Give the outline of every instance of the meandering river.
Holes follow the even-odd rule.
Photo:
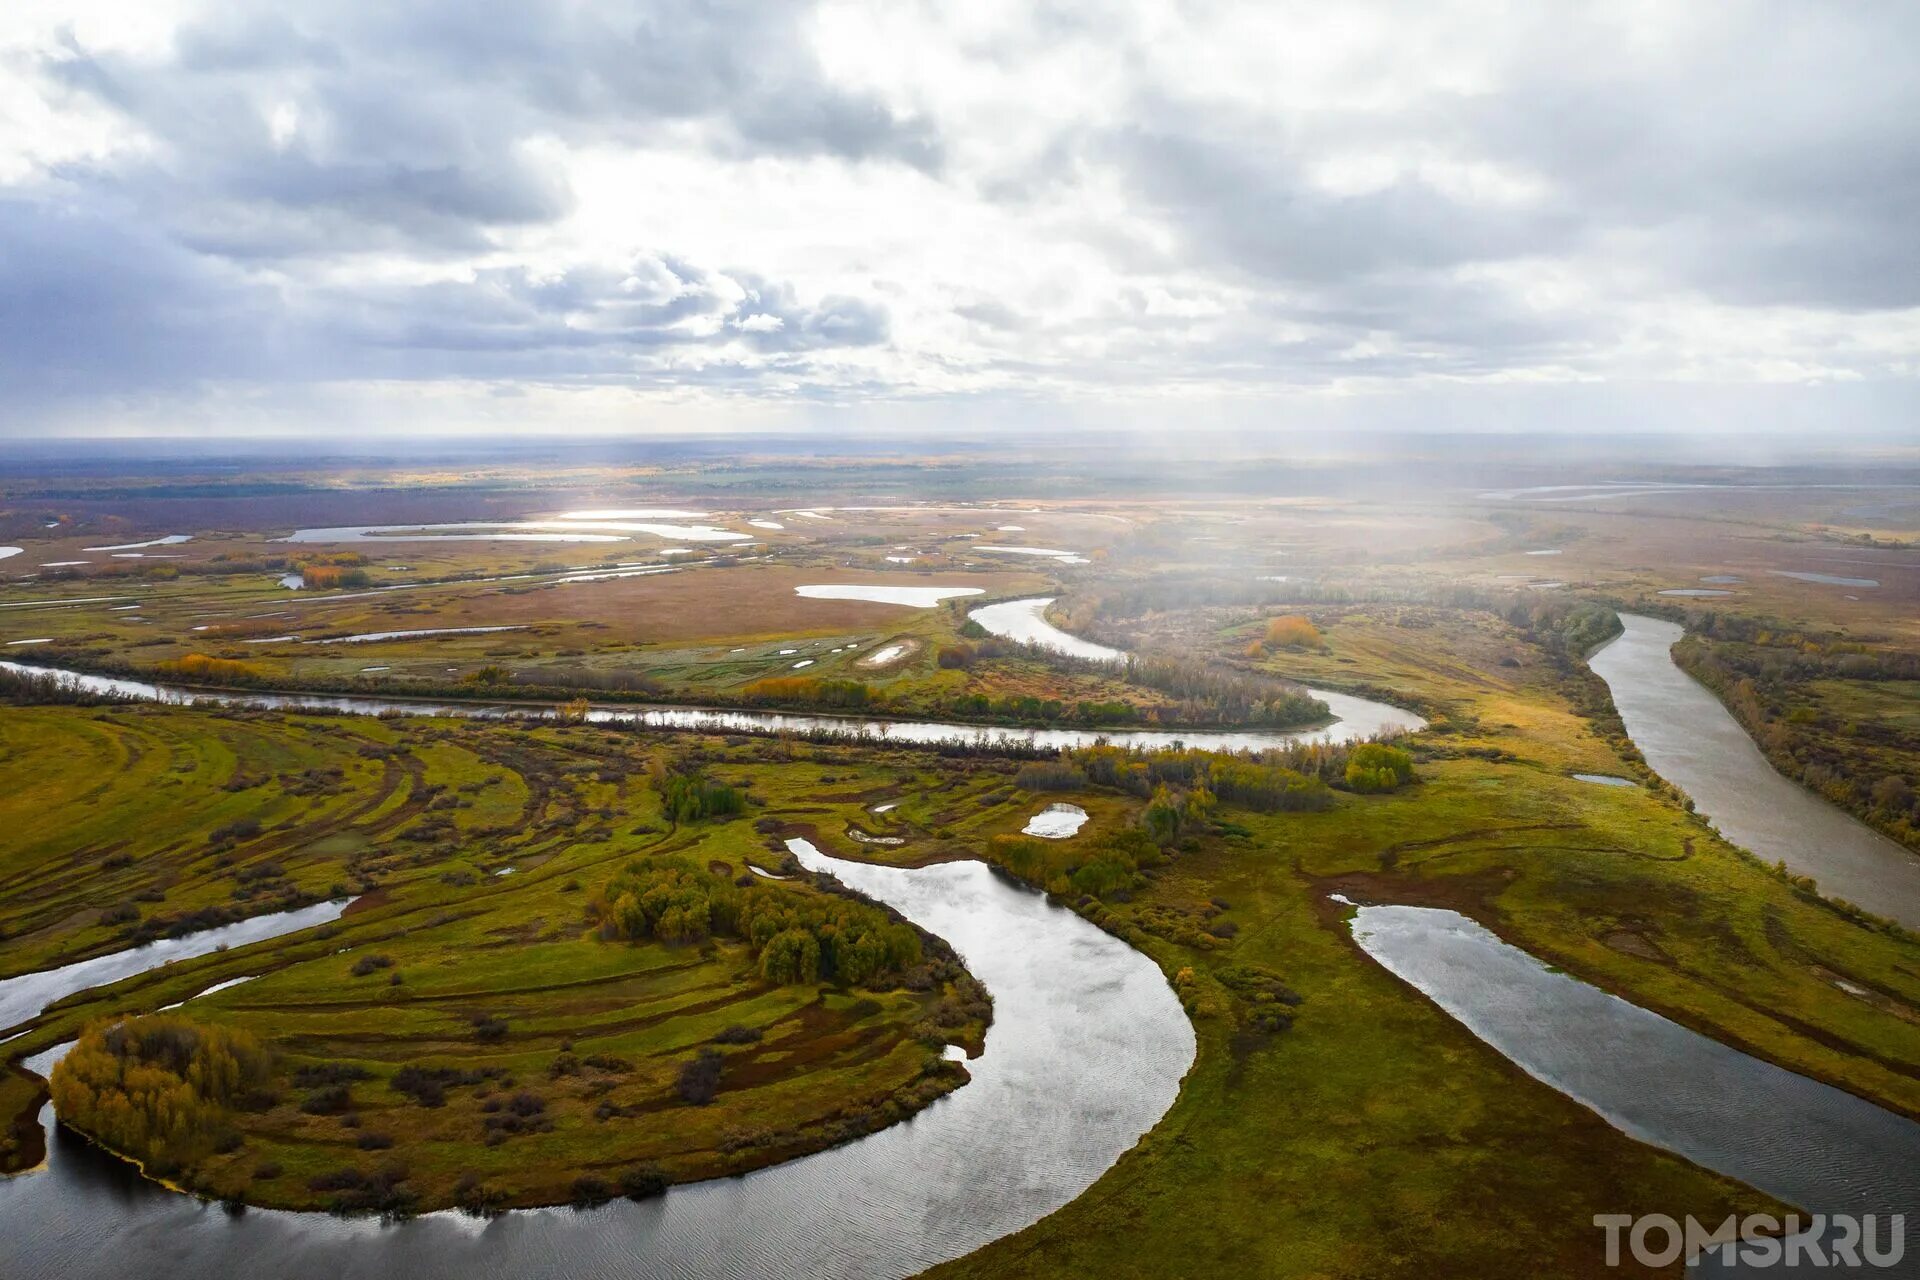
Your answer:
[[[1450,909],[1363,905],[1352,922],[1355,938],[1369,955],[1423,993],[1528,1073],[1593,1109],[1621,1130],[1798,1205],[1821,1212],[1898,1212],[1920,1205],[1920,1124],[1827,1085],[1759,1060],[1552,968]]]
[[[164,939],[55,968],[0,979],[0,1034],[35,1016],[59,999],[171,963],[313,927],[339,918],[349,903],[342,900],[257,916],[175,938]]]
[[[237,1217],[157,1187],[68,1134],[51,1133],[49,1165],[0,1184],[0,1222],[10,1274],[33,1277],[261,1274],[320,1280],[548,1273],[588,1276],[909,1275],[1036,1221],[1082,1192],[1165,1113],[1195,1052],[1192,1029],[1156,967],[1133,949],[971,862],[904,870],[846,862],[790,841],[803,866],[828,871],[950,941],[996,997],[996,1018],[970,1084],[911,1120],[842,1147],[745,1176],[685,1187],[649,1204],[517,1212],[487,1223],[443,1213],[398,1226],[258,1210]],[[1815,1211],[1896,1212],[1920,1203],[1920,1126],[1857,1098],[1733,1050],[1553,970],[1456,913],[1422,908],[1361,907],[1354,925],[1362,947],[1531,1074],[1591,1107],[1627,1132]],[[1651,765],[1689,792],[1730,838],[1820,877],[1824,889],[1910,920],[1920,898],[1856,825],[1775,773],[1715,699],[1672,666],[1667,651],[1679,628],[1629,615],[1627,634],[1593,659]],[[763,732],[851,727],[909,743],[955,738],[1068,746],[1094,739],[1264,747],[1299,734],[1104,734],[671,708],[595,711],[594,719],[681,728]],[[67,673],[76,682],[162,701],[469,716],[526,713],[526,708],[281,695],[215,695]],[[1353,738],[1418,721],[1392,708],[1322,693],[1342,721],[1325,732]]]
[[[1057,729],[780,712],[679,707],[597,707],[586,714],[589,722],[720,733],[795,734],[835,733],[868,736],[876,741],[923,745],[957,741],[1055,750],[1088,746],[1101,741],[1128,747],[1161,748],[1180,744],[1220,751],[1258,750],[1298,741],[1351,741],[1424,727],[1425,720],[1410,712],[1352,695],[1313,691],[1338,717],[1333,723],[1306,730],[1225,730]],[[0,661],[0,670],[53,675],[79,689],[168,704],[327,711],[367,715],[394,714],[488,718],[560,715],[560,709],[539,704],[497,704],[301,693],[219,692]]]
[[[62,1130],[49,1134],[50,1160],[41,1170],[0,1182],[0,1270],[11,1280],[149,1280],[154,1276],[269,1276],[292,1280],[560,1275],[586,1277],[908,1276],[1019,1229],[1066,1204],[1106,1171],[1170,1106],[1196,1049],[1191,1025],[1155,964],[1077,916],[969,861],[906,871],[841,861],[794,840],[798,860],[887,903],[952,944],[995,997],[995,1019],[969,1084],[905,1122],[837,1148],[740,1177],[682,1187],[646,1204],[619,1203],[584,1213],[561,1209],[516,1212],[484,1222],[445,1212],[398,1225],[256,1209],[237,1216],[159,1187]]]
[[[1814,876],[1820,892],[1920,929],[1920,859],[1776,771],[1717,697],[1674,664],[1669,650],[1684,635],[1680,625],[1651,617],[1622,613],[1625,631],[1591,655],[1590,666],[1608,685],[1627,730],[1653,770],[1689,794],[1702,814],[1727,838],[1769,863],[1784,861],[1793,871]]]
[[[1191,745],[1237,750],[1295,742],[1339,742],[1425,729],[1427,722],[1415,713],[1348,694],[1309,688],[1305,691],[1327,705],[1334,718],[1331,724],[1306,729],[1250,734],[1143,734],[1128,732],[1098,735],[1128,745],[1163,745],[1181,737]],[[1000,602],[969,611],[969,619],[994,635],[1037,646],[1067,656],[1105,662],[1124,662],[1126,652],[1092,642],[1055,627],[1044,615],[1056,597],[1039,597]]]

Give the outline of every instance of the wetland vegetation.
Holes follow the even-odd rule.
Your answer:
[[[947,939],[851,884],[855,868],[987,865],[1146,959],[1192,1025],[1191,1063],[1178,1090],[1049,1211],[996,1210],[992,1232],[870,1269],[968,1274],[1375,1274],[1412,1261],[1437,1274],[1601,1273],[1591,1215],[1642,1202],[1707,1219],[1776,1202],[1617,1127],[1517,1067],[1355,945],[1347,901],[1453,909],[1535,958],[1733,1051],[1843,1091],[1895,1118],[1920,1116],[1920,943],[1724,840],[1639,752],[1587,653],[1621,632],[1620,613],[1721,567],[1695,558],[1632,581],[1610,566],[1651,558],[1625,526],[1583,512],[1319,510],[1246,503],[1213,513],[1137,500],[1022,502],[1024,537],[1073,557],[971,556],[1009,517],[996,503],[780,506],[703,498],[697,468],[676,500],[650,486],[522,505],[515,520],[651,500],[763,543],[707,542],[664,572],[643,546],[555,553],[543,542],[360,538],[350,551],[275,547],[283,528],[198,529],[173,562],[38,567],[155,531],[83,512],[45,540],[24,519],[0,532],[34,548],[0,587],[0,620],[45,643],[9,656],[233,691],[297,690],[543,713],[544,719],[157,704],[0,667],[0,982],[282,912],[351,903],[335,920],[87,986],[18,1021],[0,1088],[10,1168],[42,1159],[41,1107],[171,1185],[223,1202],[403,1218],[434,1209],[596,1204],[857,1145],[963,1095],[996,1050],[995,994]],[[1882,593],[1824,627],[1736,598],[1692,611],[1677,659],[1713,687],[1783,771],[1900,839],[1911,839],[1913,765],[1900,716],[1914,639],[1890,610],[1903,580],[1881,567]],[[899,736],[764,732],[606,717],[646,703],[883,719]],[[1403,709],[1411,734],[1321,733],[1356,698]],[[1060,739],[917,739],[927,720],[1076,730]],[[1740,563],[1743,592],[1832,590]],[[1504,572],[1546,544],[1567,588]],[[1228,725],[1256,750],[1206,750],[1180,733]],[[1025,621],[1013,636],[969,616],[1011,601]]]

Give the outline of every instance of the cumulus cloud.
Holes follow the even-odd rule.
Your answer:
[[[1396,423],[1476,387],[1634,385],[1637,404],[1696,405],[1700,385],[1876,384],[1851,404],[1900,405],[1920,367],[1920,241],[1908,228],[1920,186],[1920,83],[1906,65],[1920,28],[1912,6],[1590,6],[1574,11],[1467,1],[1432,6],[1212,3],[974,7],[895,0],[567,0],[527,3],[186,0],[129,24],[12,17],[0,23],[0,354],[13,422],[69,422],[89,402],[228,403],[235,392],[408,383],[502,395],[538,383],[549,407],[558,391],[909,404],[1075,406],[1083,418],[1146,387],[1164,402],[1365,394],[1404,400],[1380,416]]]

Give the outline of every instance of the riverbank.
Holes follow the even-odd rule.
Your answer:
[[[280,942],[239,945],[74,993],[29,1021],[6,1053],[16,1060],[73,1037],[87,1021],[173,1005],[254,1032],[280,1059],[277,1103],[233,1120],[244,1141],[181,1174],[203,1195],[299,1208],[327,1207],[341,1166],[375,1173],[384,1161],[405,1161],[409,1208],[461,1203],[460,1175],[476,1173],[491,1204],[562,1204],[636,1163],[658,1163],[669,1182],[733,1174],[832,1146],[914,1114],[967,1080],[966,1067],[942,1059],[945,1044],[980,1048],[984,1017],[944,944],[925,939],[926,966],[870,986],[766,980],[743,941],[617,943],[598,937],[586,910],[598,885],[635,859],[679,858],[731,883],[767,853],[750,820],[682,823],[664,813],[651,776],[658,745],[587,727],[228,715],[191,710],[27,708],[0,719],[0,811],[20,840],[11,875],[34,886],[3,899],[10,962],[94,966],[125,929],[161,919],[191,920],[242,888],[276,897],[344,879],[367,892],[363,909]],[[783,797],[817,787],[819,776],[775,743],[756,739],[732,749],[728,776],[749,794]],[[39,1082],[11,1071],[3,1089],[18,1136],[9,1164],[36,1163]],[[711,1098],[690,1106],[676,1094],[681,1072],[710,1049],[721,1059]],[[428,1104],[394,1083],[406,1064],[451,1072]],[[268,760],[285,770],[232,788],[236,764]],[[763,897],[818,899],[804,879],[753,890]],[[497,1110],[529,1090],[540,1102],[524,1114]],[[73,850],[118,849],[103,868]],[[314,1094],[336,1083],[346,1097],[319,1107]],[[103,792],[96,760],[121,759]],[[894,767],[873,771],[872,786],[898,785]],[[32,972],[11,982],[46,986],[56,975]],[[685,750],[714,750],[717,740],[688,739]]]
[[[1656,788],[1595,786],[1572,774],[1635,772],[1565,695],[1563,672],[1492,625],[1443,626],[1433,613],[1409,614],[1405,637],[1393,615],[1374,610],[1330,633],[1335,655],[1393,654],[1393,677],[1450,706],[1458,730],[1421,762],[1419,786],[1390,796],[1346,797],[1328,813],[1224,816],[1247,835],[1219,834],[1182,853],[1125,901],[1081,905],[1155,958],[1183,992],[1200,1032],[1200,1059],[1169,1119],[1081,1200],[1036,1227],[936,1273],[942,1276],[1144,1274],[1201,1269],[1277,1275],[1372,1274],[1418,1263],[1428,1273],[1608,1275],[1590,1216],[1644,1205],[1718,1222],[1725,1212],[1760,1210],[1768,1199],[1640,1143],[1524,1072],[1363,954],[1329,892],[1458,908],[1540,959],[1703,1034],[1912,1118],[1920,1111],[1920,948],[1810,901],[1730,847]],[[1248,1038],[1239,987],[1249,964],[1266,967],[1302,998],[1285,1032]],[[1232,930],[1229,944],[1182,945],[1162,935],[1167,918],[1206,919]]]
[[[1626,633],[1592,655],[1588,663],[1609,684],[1622,717],[1650,768],[1689,795],[1700,813],[1732,841],[1767,864],[1781,864],[1821,894],[1875,916],[1889,917],[1910,930],[1920,928],[1920,858],[1780,773],[1722,702],[1675,663],[1670,650],[1685,634],[1677,623],[1626,613]]]
[[[387,1226],[265,1210],[230,1216],[113,1173],[64,1140],[43,1172],[0,1185],[0,1220],[8,1227],[10,1261],[35,1276],[80,1271],[103,1280],[134,1280],[150,1273],[151,1257],[137,1242],[165,1231],[172,1256],[207,1274],[271,1273],[300,1280],[396,1274],[452,1280],[485,1265],[517,1274],[661,1272],[702,1280],[746,1274],[907,1276],[973,1249],[1067,1203],[1154,1123],[1172,1100],[1193,1053],[1193,1035],[1156,966],[1117,941],[972,862],[905,872],[850,863],[796,849],[806,866],[834,875],[954,943],[996,995],[995,1023],[967,1085],[899,1126],[755,1173],[682,1186],[646,1203],[616,1202],[591,1211],[511,1213],[485,1221],[441,1213]],[[878,795],[943,796],[958,823],[984,820],[977,784],[932,767],[848,779],[849,752],[788,764],[768,782],[792,781],[791,798],[845,795],[838,806],[870,808]],[[772,855],[765,843],[746,841],[756,859]],[[858,795],[833,791],[835,782],[856,783]],[[986,821],[1013,823],[1015,814],[985,814]]]
[[[0,660],[0,671],[31,672],[58,680],[67,688],[96,692],[106,700],[381,716],[396,715],[548,720],[738,734],[778,735],[844,743],[904,743],[966,753],[981,751],[1004,756],[1024,749],[1045,753],[1102,742],[1150,749],[1182,745],[1214,751],[1254,751],[1301,741],[1351,741],[1417,729],[1423,722],[1411,713],[1349,695],[1325,693],[1319,695],[1341,717],[1321,728],[1298,730],[1241,730],[1019,728],[835,714],[796,714],[746,709],[651,708],[611,709],[586,703],[438,702],[391,696],[356,696],[324,693],[266,692],[145,681]]]

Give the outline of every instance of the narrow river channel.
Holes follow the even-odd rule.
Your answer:
[[[1332,723],[1299,730],[1225,730],[1063,729],[687,707],[599,707],[587,712],[587,721],[687,731],[764,734],[846,734],[911,745],[959,742],[1056,750],[1083,747],[1099,742],[1150,750],[1182,744],[1214,751],[1253,751],[1300,741],[1355,741],[1387,733],[1422,729],[1426,722],[1414,713],[1352,695],[1313,691],[1337,717]],[[218,692],[0,661],[0,670],[55,676],[78,689],[167,704],[326,711],[365,715],[396,714],[480,718],[559,715],[559,708],[537,704],[495,704],[368,696],[295,693]]]

